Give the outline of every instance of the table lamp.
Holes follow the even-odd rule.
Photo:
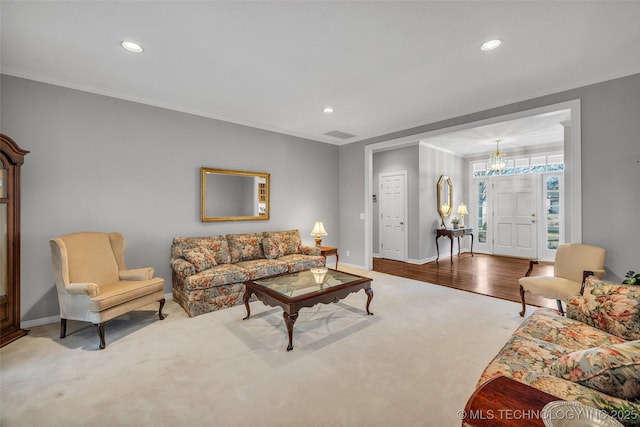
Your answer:
[[[315,236],[315,242],[317,247],[321,246],[322,237],[320,236],[325,236],[328,234],[327,233],[322,222],[323,221],[316,221],[310,234],[310,235]]]
[[[464,221],[464,215],[468,215],[468,211],[466,205],[463,203],[461,203],[458,208],[457,210],[457,214],[461,216],[461,219],[458,228],[465,228]]]

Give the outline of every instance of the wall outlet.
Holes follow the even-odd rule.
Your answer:
[[[350,251],[348,250],[346,250],[346,256],[349,257],[350,255]]]

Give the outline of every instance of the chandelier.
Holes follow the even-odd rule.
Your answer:
[[[488,166],[490,170],[496,171],[500,171],[506,167],[507,163],[507,157],[504,152],[499,149],[499,144],[500,140],[496,140],[496,150],[491,156],[488,161]]]

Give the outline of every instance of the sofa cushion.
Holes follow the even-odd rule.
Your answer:
[[[286,245],[283,241],[278,238],[274,237],[266,237],[262,239],[263,251],[266,259],[276,259],[287,251]]]
[[[162,294],[164,287],[164,280],[161,278],[153,278],[145,281],[120,281],[100,286],[98,295],[89,299],[89,310],[93,312],[98,312],[118,306],[142,297],[156,293]]]
[[[227,236],[232,263],[236,263],[240,261],[254,260],[255,259],[264,258],[261,246],[263,235],[263,233],[249,233],[245,234],[232,234]]]
[[[489,364],[483,373],[478,383],[482,383],[495,376],[502,375],[510,377],[523,382],[530,372],[550,374],[549,370],[552,363],[561,356],[567,355],[571,351],[559,345],[541,340],[520,336],[512,336],[495,358]]]
[[[595,389],[610,395],[627,399],[640,399],[640,340],[618,344],[577,351],[571,353],[561,357],[552,364],[551,371],[554,375]]]
[[[625,342],[625,340],[616,336],[595,328],[577,320],[567,318],[561,315],[555,310],[547,308],[541,308],[536,310],[533,314],[526,319],[514,334],[525,337],[529,337],[554,343],[562,346],[571,351],[579,350],[612,344],[617,344]]]
[[[304,255],[320,256],[322,252],[320,246],[315,246],[301,245],[300,248],[300,253]]]
[[[174,238],[171,250],[172,251],[171,256],[174,258],[184,257],[184,253],[199,247],[205,247],[214,253],[214,258],[217,264],[227,264],[231,262],[229,248],[226,236],[222,235],[215,235],[217,236],[205,237],[178,237]]]
[[[184,253],[184,258],[189,262],[196,268],[196,272],[200,272],[207,269],[217,265],[215,260],[214,253],[206,247],[202,246]]]
[[[284,252],[280,252],[280,256],[300,253],[300,247],[302,244],[299,231],[297,230],[286,230],[288,231],[270,232],[265,232],[263,236],[272,238],[274,237],[278,239],[283,243],[285,248]]]
[[[531,373],[524,382],[530,386],[567,401],[577,401],[581,403],[604,411],[608,413],[626,426],[638,426],[640,419],[640,404],[624,399],[612,396],[589,387],[552,375]]]
[[[583,295],[572,298],[568,301],[567,312],[567,317],[575,319],[603,330],[622,338],[630,340],[640,340],[640,286],[619,284],[604,281],[591,277],[587,279]]]
[[[288,267],[288,272],[295,272],[304,270],[315,267],[324,267],[326,260],[323,256],[313,256],[298,254],[292,254],[290,255],[281,256],[278,260],[285,263]]]
[[[233,283],[240,283],[248,280],[248,274],[246,270],[234,264],[218,264],[218,265],[186,278],[184,282],[186,287],[191,290],[202,289],[206,289],[211,287]]]
[[[258,260],[242,261],[234,264],[246,270],[248,276],[248,280],[251,280],[284,273],[288,272],[288,268],[287,264],[278,260],[270,259],[256,259]]]

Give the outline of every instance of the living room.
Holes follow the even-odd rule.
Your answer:
[[[1,130],[29,152],[22,167],[21,268],[21,320],[26,329],[59,322],[59,309],[48,241],[56,236],[83,230],[118,231],[127,238],[127,265],[152,267],[165,281],[165,294],[171,295],[170,249],[173,237],[299,229],[304,243],[312,245],[311,226],[321,219],[328,233],[322,244],[339,248],[341,266],[367,271],[373,254],[369,213],[373,208],[367,190],[368,168],[367,161],[371,145],[579,99],[581,122],[581,241],[607,249],[606,279],[620,282],[628,270],[639,270],[637,253],[640,168],[640,121],[637,114],[640,110],[640,35],[635,27],[625,27],[623,16],[637,16],[637,2],[626,2],[627,13],[622,5],[596,31],[620,31],[626,56],[599,75],[585,73],[572,79],[578,70],[595,65],[584,57],[601,55],[575,47],[579,61],[567,70],[557,70],[558,81],[548,69],[547,86],[530,88],[526,97],[487,91],[484,102],[432,116],[422,113],[428,119],[351,142],[326,143],[326,135],[315,139],[269,129],[207,116],[194,108],[178,108],[165,98],[150,104],[130,93],[69,81],[66,76],[45,76],[39,69],[25,70],[9,61],[15,45],[4,33],[18,2],[3,2],[3,39],[0,117]],[[270,173],[271,216],[268,221],[202,223],[200,216],[200,167],[206,167]],[[168,86],[190,78],[187,67],[164,83]],[[324,133],[339,128],[328,117],[322,116]],[[123,61],[123,74],[139,72],[128,58]],[[514,77],[509,88],[518,90],[527,83]],[[92,68],[80,53],[75,66]],[[495,340],[485,357],[497,351]],[[41,3],[30,2],[29,8],[43,7]],[[58,340],[55,329],[49,339]],[[488,67],[498,70],[503,62]],[[301,82],[296,90],[307,87]]]

